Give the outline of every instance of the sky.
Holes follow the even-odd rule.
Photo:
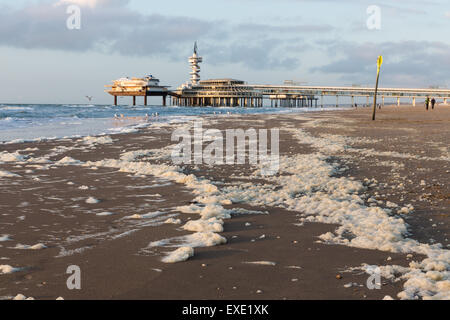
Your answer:
[[[254,0],[54,0],[0,0],[0,103],[87,103],[85,95],[94,96],[93,102],[100,104],[111,104],[113,99],[104,90],[114,79],[152,74],[174,89],[189,79],[189,65],[187,59],[192,53],[194,41],[198,41],[199,53],[203,58],[201,78],[235,78],[254,84],[282,84],[284,80],[293,80],[306,85],[340,86],[359,85],[373,85],[376,75],[376,61],[379,54],[384,56],[380,87],[450,87],[450,2],[446,0]],[[79,29],[67,28],[67,22],[73,15],[66,11],[73,5],[80,9]],[[370,10],[375,6],[379,11]]]

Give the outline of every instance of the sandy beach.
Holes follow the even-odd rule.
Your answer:
[[[294,114],[209,116],[203,118],[203,129],[280,129],[280,171],[275,177],[259,177],[257,167],[249,165],[186,165],[175,169],[170,157],[173,143],[171,136],[174,129],[186,127],[189,123],[159,124],[135,133],[106,136],[0,145],[0,298],[10,299],[19,294],[37,299],[169,299],[245,299],[249,300],[358,299],[379,300],[388,297],[395,299],[435,298],[447,300],[450,296],[449,261],[450,155],[450,108],[442,105],[428,112],[422,107],[401,106],[381,108],[376,122],[371,121],[371,109],[358,109]],[[190,245],[194,247],[194,254],[185,262],[165,263],[168,253]],[[81,271],[81,290],[68,290],[66,269],[72,265],[79,266]],[[367,266],[381,266],[382,288],[370,290],[366,285],[370,270]],[[202,222],[188,228],[182,228],[200,218]]]

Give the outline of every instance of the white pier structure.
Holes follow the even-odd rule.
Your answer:
[[[200,64],[204,59],[198,55],[197,43],[195,43],[193,55],[188,59],[192,70],[190,81],[174,91],[168,93],[172,98],[172,104],[184,106],[219,106],[242,107],[265,107],[265,99],[269,99],[272,107],[318,107],[318,100],[323,108],[324,104],[324,96],[336,96],[336,106],[339,106],[339,98],[344,97],[351,98],[351,102],[354,106],[356,97],[366,97],[366,105],[370,105],[375,93],[375,88],[354,86],[350,87],[308,86],[303,86],[287,80],[283,85],[252,85],[244,81],[228,78],[220,79],[200,80]],[[392,88],[378,88],[378,95],[384,106],[385,98],[397,98],[397,105],[400,105],[400,100],[405,98],[412,99],[412,103],[415,107],[417,98],[434,98],[438,101],[442,100],[445,105],[450,97],[450,89],[430,89]]]
[[[276,105],[283,105],[283,101],[288,101],[288,106],[300,106],[298,101],[307,101],[307,106],[312,106],[314,100],[317,107],[318,98],[310,98],[313,97],[320,97],[320,103],[323,107],[323,96],[336,96],[336,106],[339,106],[339,97],[351,97],[353,106],[355,101],[355,97],[366,97],[366,104],[369,105],[373,99],[375,92],[375,88],[365,87],[343,87],[309,86],[277,85],[246,85],[247,88],[250,87],[264,96],[276,102]],[[379,88],[377,97],[381,97],[383,106],[385,98],[396,98],[399,107],[401,99],[411,99],[412,105],[416,105],[416,98],[434,98],[437,100],[442,100],[445,105],[450,97],[450,89],[435,89],[391,88]]]

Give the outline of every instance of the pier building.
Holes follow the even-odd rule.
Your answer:
[[[136,97],[141,96],[144,98],[144,105],[147,105],[147,97],[152,96],[161,96],[163,101],[163,106],[167,106],[167,96],[172,93],[168,90],[169,86],[160,86],[160,80],[150,75],[143,78],[121,78],[117,80],[113,81],[113,85],[108,85],[104,87],[110,88],[105,91],[114,96],[114,106],[118,104],[117,100],[119,96],[131,96],[133,99],[133,105],[136,106]]]

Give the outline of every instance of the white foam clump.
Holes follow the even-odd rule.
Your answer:
[[[15,248],[14,246],[14,249],[27,250],[40,250],[45,249],[48,247],[41,243],[39,243],[34,245],[29,245],[17,244]]]
[[[212,232],[196,232],[196,233],[184,236],[177,237],[151,242],[148,247],[186,247],[188,246],[193,248],[204,247],[210,247],[226,243],[227,241],[225,238],[216,233]]]
[[[15,268],[9,265],[0,265],[0,274],[11,274],[20,270],[19,268]]]
[[[25,161],[25,157],[19,153],[18,152],[10,153],[6,151],[2,151],[4,152],[0,152],[0,163],[3,162],[21,162]]]
[[[156,211],[151,213],[140,215],[142,214],[135,214],[124,218],[127,219],[149,219],[160,216],[160,215],[165,214],[164,212]]]
[[[179,219],[170,218],[168,219],[163,223],[168,224],[173,224],[178,225],[176,224],[180,224],[183,222]]]
[[[244,262],[244,264],[258,265],[265,266],[276,266],[276,263],[275,262],[267,261],[254,261],[252,262]]]
[[[206,204],[205,206],[201,206],[193,204],[187,206],[182,206],[175,208],[182,213],[191,214],[199,214],[203,220],[214,218],[218,218],[227,219],[231,218],[231,214],[232,210],[224,209],[222,205],[218,204]]]
[[[194,255],[194,249],[191,247],[181,247],[176,250],[170,253],[161,260],[165,263],[173,263],[182,262],[187,260]]]
[[[11,240],[9,235],[4,235],[0,236],[0,242],[10,241]]]
[[[15,300],[22,300],[20,301],[29,300],[36,300],[32,297],[26,297],[26,296],[22,294],[18,294],[12,299]]]
[[[59,165],[63,166],[68,165],[79,165],[83,163],[80,161],[67,156],[62,159],[56,162],[55,161],[55,165]]]
[[[84,201],[88,204],[97,204],[101,202],[101,201],[93,197],[90,197]]]
[[[184,230],[196,232],[215,232],[219,233],[224,231],[223,225],[224,221],[215,217],[214,217],[207,220],[199,219],[201,220],[193,220],[189,221],[182,227]]]
[[[100,213],[95,214],[98,216],[110,216],[115,214],[116,213],[108,212],[102,212]]]
[[[80,140],[83,143],[88,145],[105,144],[110,144],[114,142],[112,138],[109,136],[101,136],[97,137],[87,136]]]
[[[20,175],[12,173],[8,171],[6,171],[0,170],[0,178],[3,177],[10,178],[17,177],[21,177]]]

